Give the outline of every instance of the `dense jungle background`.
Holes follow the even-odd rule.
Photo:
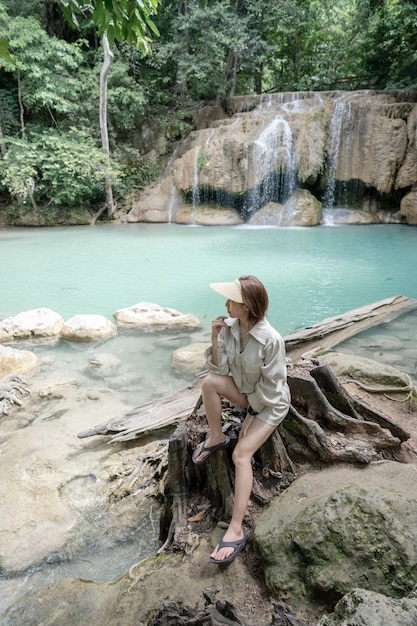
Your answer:
[[[154,32],[147,26],[147,45],[138,47],[130,43],[128,37],[111,40],[107,54],[113,55],[104,94],[108,143],[107,156],[100,131],[100,76],[103,72],[106,49],[96,20],[91,13],[79,14],[78,29],[71,27],[64,16],[62,3],[55,0],[1,0],[0,5],[0,40],[8,45],[0,48],[2,66],[0,72],[0,222],[11,223],[18,213],[35,210],[54,216],[88,209],[92,214],[107,204],[107,217],[112,216],[116,207],[123,207],[127,195],[157,179],[176,143],[194,129],[196,115],[203,106],[231,96],[289,91],[417,88],[417,4],[412,0],[197,0],[153,2],[158,11],[152,17]],[[115,204],[110,208],[107,185],[110,180]]]

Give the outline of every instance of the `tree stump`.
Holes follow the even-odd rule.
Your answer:
[[[288,367],[288,380],[292,398],[289,413],[274,433],[255,455],[253,460],[254,482],[246,525],[251,526],[250,516],[254,516],[295,479],[300,464],[316,467],[331,463],[345,463],[366,464],[379,459],[402,460],[401,444],[409,438],[408,434],[391,419],[350,395],[331,372],[324,360],[309,359]],[[192,452],[208,431],[203,405],[196,409],[185,424],[180,424],[171,436],[169,444],[169,472],[164,509],[161,521],[161,539],[165,542],[161,550],[184,550],[191,527],[188,519],[199,520],[192,528],[197,532],[209,529],[220,520],[229,521],[233,507],[234,473],[232,450],[237,441],[241,422],[246,414],[244,409],[223,400],[223,430],[231,437],[231,446],[211,456],[205,464],[195,465],[192,461]],[[209,514],[203,514],[205,506]],[[206,502],[201,505],[203,496]]]

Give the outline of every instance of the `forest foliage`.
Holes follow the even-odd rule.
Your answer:
[[[97,206],[104,200],[104,177],[109,167],[100,150],[99,110],[99,80],[103,57],[101,39],[104,32],[108,35],[114,56],[107,87],[107,116],[112,158],[110,168],[116,194],[120,197],[129,189],[148,183],[159,171],[159,161],[145,152],[140,140],[141,129],[157,124],[164,130],[167,146],[192,130],[192,111],[204,102],[217,101],[229,96],[285,91],[417,88],[417,5],[415,0],[225,0],[125,0],[115,3],[111,0],[93,0],[95,13],[78,11],[80,0],[0,0],[0,191],[19,202],[21,207],[41,205],[66,206]],[[124,14],[104,13],[109,6],[123,8]],[[137,5],[144,6],[143,13],[137,11]]]

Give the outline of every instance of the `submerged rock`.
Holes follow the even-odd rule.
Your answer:
[[[211,345],[207,343],[193,343],[186,346],[175,350],[172,355],[172,366],[176,369],[187,372],[196,373],[204,369],[206,360],[205,355],[205,350]]]
[[[9,347],[0,346],[0,379],[9,374],[25,374],[35,369],[38,364],[38,358],[33,352],[29,351],[16,349]]]
[[[378,362],[378,361],[356,355],[339,352],[330,352],[325,355],[326,362],[338,378],[343,380],[348,379],[357,380],[375,386],[384,385],[388,387],[396,387],[401,388],[406,387],[411,383],[408,375],[396,368],[388,364]],[[385,338],[380,341],[390,341]]]

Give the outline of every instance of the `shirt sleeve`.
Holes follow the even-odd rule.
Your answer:
[[[217,358],[218,366],[214,365],[212,361],[212,347],[209,347],[205,352],[206,362],[206,366],[208,370],[214,373],[221,375],[228,375],[230,371],[227,356],[224,345],[224,341],[222,341],[221,336],[222,330],[219,336],[219,340],[217,354]]]
[[[286,387],[287,373],[285,353],[285,345],[282,338],[278,338],[265,346],[265,356],[263,365],[261,367],[261,375],[259,381],[255,386],[254,392],[248,395],[248,400],[251,407],[258,413],[267,406],[271,407],[281,403],[283,394]]]

